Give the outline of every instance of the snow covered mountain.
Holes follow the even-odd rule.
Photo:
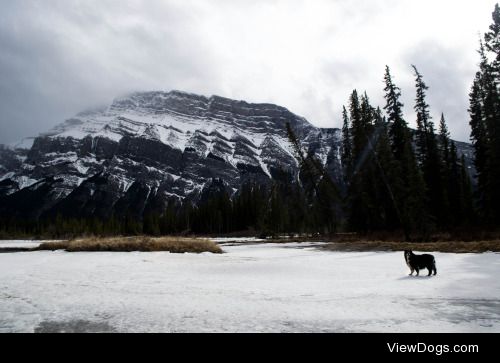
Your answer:
[[[24,140],[16,145],[0,148],[0,196],[3,200],[0,212],[33,218],[60,214],[78,217],[88,216],[103,217],[130,214],[140,216],[149,211],[161,210],[170,202],[188,199],[196,201],[208,188],[221,187],[234,194],[245,182],[269,183],[284,170],[296,174],[298,170],[291,146],[287,139],[285,125],[289,122],[306,147],[314,151],[334,177],[341,181],[339,156],[340,132],[336,129],[320,129],[282,107],[270,104],[252,104],[215,96],[207,97],[175,91],[138,93],[116,100],[106,109],[83,112],[38,137]]]

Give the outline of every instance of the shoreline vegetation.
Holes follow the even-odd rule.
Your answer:
[[[31,248],[1,248],[0,252],[8,253],[19,252],[52,251],[63,250],[67,252],[155,252],[186,253],[203,253],[207,252],[215,254],[219,254],[223,253],[222,249],[214,242],[207,239],[197,238],[165,237],[158,238],[142,237],[124,237],[102,238],[95,237],[61,241],[43,242],[39,247]]]
[[[338,234],[340,235],[329,237],[297,237],[257,240],[254,244],[274,244],[297,243],[325,243],[319,247],[322,250],[342,252],[401,252],[407,250],[411,250],[423,252],[459,253],[478,253],[493,252],[500,253],[500,238],[496,236],[487,236],[483,239],[474,240],[470,239],[464,240],[455,240],[449,235],[435,236],[433,242],[405,242],[403,238],[398,238],[383,236],[358,236],[354,234]],[[236,240],[232,241],[229,239],[224,243],[229,244],[237,244],[248,243]]]
[[[401,252],[406,250],[410,250],[422,252],[429,252],[452,253],[458,254],[469,253],[473,253],[477,254],[489,252],[493,252],[500,253],[500,240],[493,240],[491,241],[473,241],[465,242],[461,241],[445,242],[447,241],[418,243],[404,242],[370,241],[348,242],[335,242],[329,243],[323,247],[325,250],[343,252]]]
[[[461,253],[478,253],[493,252],[500,253],[500,236],[492,235],[485,235],[481,238],[464,240],[456,240],[450,235],[435,235],[432,242],[407,242],[395,235],[362,236],[354,234],[338,234],[330,236],[281,236],[273,238],[258,238],[254,236],[228,236],[222,243],[226,245],[255,244],[319,243],[323,244],[316,246],[321,250],[343,252],[395,252],[407,250],[413,250],[423,252]],[[22,247],[8,247],[0,248],[0,253],[9,253],[63,250],[67,252],[158,252],[183,253],[208,253],[219,254],[224,253],[219,243],[214,242],[211,237],[202,236],[196,237],[179,237],[173,236],[156,238],[144,236],[137,236],[133,237],[94,237],[78,238],[69,240],[42,242],[40,246],[32,248]]]

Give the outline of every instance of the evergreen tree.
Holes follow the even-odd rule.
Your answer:
[[[485,188],[487,177],[487,157],[488,143],[486,126],[484,122],[483,111],[483,93],[481,83],[481,73],[477,72],[469,97],[470,105],[469,110],[470,116],[471,138],[474,149],[474,163],[476,171],[477,185],[477,194],[478,206],[483,216],[486,209]]]
[[[386,101],[386,105],[384,108],[388,116],[389,128],[389,134],[391,138],[391,142],[393,153],[399,162],[403,158],[407,148],[407,143],[410,139],[408,126],[403,117],[402,109],[403,105],[400,101],[401,93],[400,89],[393,82],[389,67],[386,65],[385,82],[386,86],[384,90],[386,93],[385,97]]]
[[[461,204],[461,208],[463,212],[463,218],[462,223],[466,225],[470,225],[475,222],[475,212],[473,198],[473,191],[472,187],[471,176],[468,170],[466,163],[465,156],[462,154],[461,161],[460,179],[461,178],[460,184],[462,199]]]
[[[160,219],[159,223],[160,233],[164,235],[174,234],[179,232],[177,218],[178,220],[178,206],[172,201],[168,203],[168,205]]]
[[[443,113],[441,116],[439,130],[439,135],[440,151],[442,155],[442,158],[445,168],[449,168],[450,162],[450,135],[444,115]]]
[[[357,90],[354,90],[351,95],[350,100],[350,107],[349,105],[350,113],[351,126],[352,144],[352,155],[354,166],[353,172],[356,173],[359,167],[358,163],[362,153],[366,145],[366,138],[364,134],[364,128],[361,110],[360,100],[359,99]]]
[[[367,93],[365,92],[361,99],[361,118],[362,122],[361,124],[365,139],[365,144],[367,144],[368,139],[371,137],[374,130],[375,109],[370,103]]]
[[[147,215],[146,215],[144,219],[144,223],[143,228],[144,233],[148,235],[157,236],[161,234],[160,229],[160,224],[159,217],[157,214],[151,213]]]
[[[440,144],[440,150],[442,161],[442,176],[444,184],[444,191],[447,197],[447,206],[449,209],[448,218],[444,221],[447,223],[445,226],[456,228],[461,226],[465,222],[473,221],[474,213],[472,193],[472,186],[466,164],[464,155],[459,157],[457,148],[455,143],[451,140],[444,115],[442,115],[440,123],[440,132],[439,136]]]
[[[464,197],[462,187],[461,168],[458,157],[457,150],[455,142],[452,141],[450,145],[450,166],[448,172],[449,177],[448,182],[448,189],[450,204],[452,222],[456,227],[463,221],[464,217],[464,205]]]
[[[331,186],[330,181],[326,178],[322,178],[318,186],[316,198],[314,199],[313,206],[313,212],[315,216],[315,221],[317,225],[315,232],[319,232],[325,234],[331,234],[337,231],[338,222],[337,197],[336,191]]]
[[[402,222],[402,217],[396,196],[403,193],[401,189],[403,184],[399,170],[399,166],[392,152],[388,129],[388,123],[382,115],[382,111],[378,108],[375,113],[375,132],[377,136],[375,146],[375,160],[377,168],[373,182],[377,193],[376,200],[376,204],[379,208],[380,223],[378,229],[383,230],[393,231],[401,228]]]
[[[271,195],[269,200],[269,204],[267,210],[266,223],[265,223],[267,231],[271,232],[272,235],[275,236],[279,233],[286,232],[286,228],[288,224],[288,211],[285,205],[281,191],[278,185],[274,185],[272,189]]]
[[[346,177],[348,180],[352,172],[352,144],[350,122],[348,114],[346,109],[344,105],[343,110],[343,120],[342,137],[341,158],[344,174]]]
[[[401,94],[400,90],[393,82],[389,67],[386,67],[385,81],[386,85],[385,90],[386,105],[385,107],[390,125],[390,135],[393,154],[398,164],[401,175],[402,185],[397,188],[401,193],[395,196],[401,214],[402,224],[406,239],[411,239],[412,232],[425,236],[428,234],[429,221],[425,206],[425,184],[417,164],[414,152],[412,146],[412,141],[409,129],[407,124],[403,117],[402,109],[403,105],[400,101]]]
[[[472,193],[472,188],[469,175],[466,164],[464,155],[459,157],[457,148],[455,142],[450,141],[450,145],[449,156],[450,154],[449,168],[447,171],[448,179],[446,184],[449,196],[450,206],[450,221],[453,227],[457,228],[474,220],[474,213]]]
[[[498,74],[497,70],[498,64],[490,64],[485,50],[496,51],[497,24],[493,23],[490,33],[486,34],[486,49],[482,41],[479,48],[480,61],[479,71],[476,75],[470,95],[470,111],[471,138],[475,151],[475,165],[477,170],[478,192],[478,204],[482,218],[488,223],[493,224],[500,222],[500,95],[498,87]],[[494,15],[494,22],[498,21],[495,16],[497,12],[497,6]]]
[[[421,164],[425,164],[428,154],[429,132],[429,123],[431,123],[431,117],[429,111],[429,106],[426,101],[426,92],[428,87],[423,80],[422,76],[413,64],[416,80],[416,103],[414,108],[417,116],[417,145]]]
[[[484,188],[487,200],[486,208],[486,218],[492,223],[496,223],[500,222],[500,96],[495,77],[495,71],[494,66],[490,65],[486,56],[484,47],[481,43],[480,53],[481,57],[481,62],[480,66],[483,94],[483,118],[486,129],[487,140],[486,155],[486,169],[487,176]]]
[[[492,63],[494,77],[496,81],[498,87],[500,83],[500,7],[498,3],[496,3],[494,11],[492,15],[493,22],[490,26],[488,31],[485,35],[485,45],[487,50],[492,53],[494,57],[493,64]]]
[[[436,224],[440,226],[446,225],[449,213],[447,196],[443,181],[443,167],[441,158],[439,152],[434,126],[426,99],[426,92],[428,88],[417,68],[412,66],[414,70],[416,79],[416,98],[415,109],[417,117],[417,145],[419,158],[424,180],[427,190],[426,200],[429,211],[432,211]],[[445,122],[443,117],[442,122]]]
[[[349,106],[351,123],[352,123],[351,131],[352,139],[352,151],[353,169],[350,180],[348,191],[347,205],[348,225],[353,231],[368,232],[368,220],[369,218],[367,205],[368,203],[367,196],[364,189],[364,184],[366,176],[365,161],[364,157],[367,146],[366,128],[364,124],[365,120],[363,117],[362,108],[357,90],[355,90],[351,93]],[[363,101],[365,104],[367,101]]]

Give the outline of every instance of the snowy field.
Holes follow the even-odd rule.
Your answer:
[[[500,332],[500,254],[462,255],[436,253],[438,277],[409,277],[402,253],[348,253],[323,251],[311,245],[288,244],[284,245],[242,243],[223,247],[227,254],[177,255],[166,253],[89,253],[43,252],[0,254],[0,332],[52,332],[56,331],[117,332]],[[21,245],[25,242],[2,242],[2,246]]]

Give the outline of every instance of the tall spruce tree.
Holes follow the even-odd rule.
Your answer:
[[[371,103],[367,94],[366,91],[361,98],[361,108],[362,132],[364,137],[365,149],[364,147],[361,157],[360,155],[363,170],[361,183],[361,187],[363,198],[367,212],[368,217],[367,222],[368,231],[378,230],[379,228],[378,224],[379,220],[377,204],[377,191],[372,181],[375,180],[377,172],[375,157],[375,146],[378,136],[375,132],[374,126],[376,109],[370,104]]]
[[[494,11],[492,15],[493,22],[490,26],[488,31],[485,35],[485,45],[487,50],[493,54],[494,58],[492,65],[493,69],[494,76],[498,87],[500,80],[500,7],[498,3],[496,3]]]
[[[442,155],[442,158],[445,168],[449,168],[450,160],[450,136],[445,117],[443,112],[440,120],[439,131],[439,135],[440,151]]]
[[[469,108],[471,132],[471,139],[474,150],[474,165],[476,170],[477,188],[476,198],[479,210],[483,218],[486,208],[487,210],[486,190],[485,190],[487,182],[487,162],[488,144],[487,131],[483,115],[483,94],[481,78],[481,72],[477,72],[469,97],[470,106]]]
[[[426,92],[428,88],[423,79],[416,66],[412,65],[415,73],[416,81],[416,103],[414,108],[417,116],[417,138],[416,142],[418,150],[419,159],[421,164],[425,164],[426,160],[428,157],[428,141],[429,122],[431,122],[431,117],[429,111],[429,106],[426,101]]]
[[[348,211],[348,223],[351,229],[357,231],[365,233],[371,231],[376,228],[375,222],[373,196],[374,194],[372,181],[373,177],[373,161],[374,151],[369,143],[372,136],[372,131],[374,110],[370,103],[366,92],[360,99],[356,90],[354,90],[350,98],[350,118],[352,121],[351,133],[353,146],[352,151],[352,156],[354,167],[348,191],[347,207]]]
[[[366,145],[366,139],[364,135],[364,131],[360,100],[358,94],[357,90],[354,90],[350,97],[350,105],[349,103],[351,125],[352,145],[352,156],[354,167],[353,173],[357,173],[359,159]]]
[[[403,105],[400,100],[401,92],[399,88],[394,84],[390,72],[390,68],[386,65],[385,82],[386,86],[384,90],[385,92],[386,105],[384,108],[388,116],[389,128],[389,135],[390,135],[393,153],[399,162],[404,156],[407,148],[407,144],[410,139],[408,126],[403,117],[403,110],[402,112]]]
[[[375,162],[377,167],[374,182],[377,192],[377,197],[376,202],[380,209],[381,222],[379,228],[381,230],[393,231],[401,228],[402,222],[402,216],[396,196],[401,194],[400,188],[403,184],[399,170],[399,166],[392,152],[387,121],[383,116],[380,107],[375,111],[375,134],[377,135],[375,149]]]
[[[439,149],[442,161],[442,174],[444,188],[443,190],[447,198],[448,215],[443,226],[453,229],[461,226],[462,223],[472,221],[474,215],[474,211],[472,199],[472,186],[466,164],[464,155],[459,156],[455,142],[451,140],[444,114],[442,114],[440,123],[439,138],[440,145]]]
[[[417,117],[417,134],[416,140],[418,155],[424,179],[427,189],[426,201],[428,206],[428,209],[432,214],[437,225],[441,227],[446,225],[449,213],[447,196],[443,181],[443,167],[437,143],[434,125],[429,110],[429,106],[426,100],[426,92],[428,88],[423,79],[416,66],[412,66],[414,70],[416,79],[416,102],[414,107]]]
[[[383,230],[386,231],[393,231],[401,228],[401,219],[397,205],[394,191],[396,186],[401,185],[400,175],[396,172],[397,164],[393,156],[389,139],[387,123],[380,108],[372,109],[372,116],[373,120],[369,123],[370,127],[370,134],[367,138],[367,145],[368,161],[365,167],[364,192],[366,196],[368,216],[369,217],[368,224],[371,231]],[[368,100],[366,93],[364,99]]]
[[[487,156],[486,160],[487,176],[485,188],[486,192],[487,203],[486,216],[490,223],[496,224],[500,222],[500,94],[497,85],[494,66],[490,64],[482,43],[480,49],[481,61],[480,66],[483,94],[483,113],[484,123],[486,127],[487,141]]]
[[[350,122],[348,114],[346,109],[344,105],[343,110],[343,121],[342,136],[341,159],[344,174],[347,180],[349,179],[352,171],[352,144]]]
[[[398,167],[401,174],[402,185],[398,188],[399,192],[396,196],[396,200],[401,214],[402,224],[406,239],[410,239],[413,233],[425,238],[429,232],[429,221],[425,203],[425,184],[420,171],[417,165],[416,159],[412,145],[412,140],[408,125],[403,117],[403,105],[400,100],[401,94],[400,90],[393,82],[389,67],[386,67],[385,80],[386,104],[385,108],[390,126],[389,131],[394,158],[399,163]]]
[[[492,225],[497,225],[500,221],[500,96],[498,76],[498,45],[499,11],[497,5],[493,14],[494,22],[490,28],[490,32],[485,35],[485,44],[481,40],[479,50],[480,60],[479,71],[476,75],[470,95],[470,113],[471,137],[475,150],[475,163],[477,171],[478,191],[478,206],[483,220]],[[487,52],[493,53],[494,61],[490,62]]]

